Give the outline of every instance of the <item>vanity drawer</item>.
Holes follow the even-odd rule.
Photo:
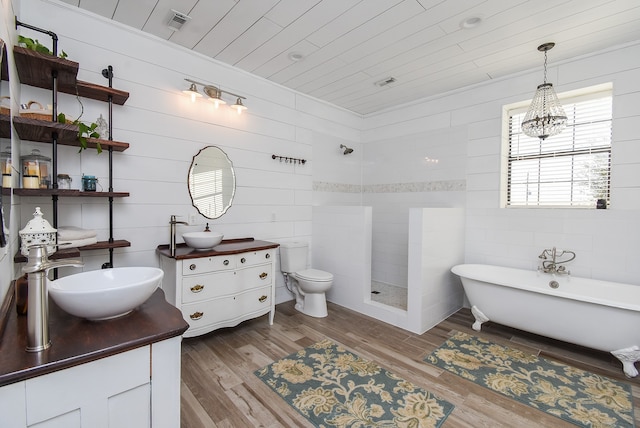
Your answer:
[[[264,264],[258,266],[237,270],[237,277],[238,289],[244,290],[257,287],[269,285],[272,283],[271,266],[270,264]]]
[[[197,275],[184,277],[182,283],[182,302],[187,303],[197,301],[201,301],[225,295],[234,294],[238,291],[236,287],[236,275],[235,271],[225,271],[227,272],[214,273],[203,275]]]
[[[183,261],[183,275],[193,275],[224,270],[231,270],[236,268],[236,260],[237,256],[233,254],[229,255],[201,258],[186,260]]]
[[[273,250],[263,250],[259,251],[247,252],[237,255],[237,267],[240,268],[265,263],[269,263],[273,260],[274,254]]]
[[[191,329],[197,329],[205,327],[209,325],[222,324],[225,326],[232,326],[247,318],[247,315],[263,310],[268,311],[271,306],[271,286],[258,289],[252,290],[232,296],[225,297],[181,305],[184,319],[189,323]]]
[[[266,286],[272,284],[271,275],[271,265],[260,265],[254,267],[211,274],[185,277],[183,278],[182,301],[186,303],[231,295],[239,293],[253,288]]]

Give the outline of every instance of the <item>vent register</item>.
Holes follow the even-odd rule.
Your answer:
[[[187,15],[175,10],[171,9],[171,15],[167,23],[167,25],[171,30],[175,31],[179,31],[186,22],[192,18]]]

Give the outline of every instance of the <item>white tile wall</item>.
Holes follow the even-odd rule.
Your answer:
[[[364,119],[363,141],[365,150],[363,183],[395,183],[409,179],[417,154],[404,148],[412,144],[421,144],[430,150],[442,141],[463,148],[451,152],[449,180],[465,180],[466,189],[461,198],[458,192],[450,192],[438,202],[442,206],[466,206],[466,261],[535,269],[538,263],[538,254],[545,248],[555,246],[576,251],[578,257],[568,267],[576,275],[639,284],[640,235],[638,224],[640,216],[640,140],[635,126],[640,115],[640,89],[636,73],[640,65],[640,42],[558,64],[549,70],[549,78],[559,92],[571,90],[600,83],[613,82],[614,100],[614,118],[611,210],[526,209],[505,209],[500,207],[502,105],[530,98],[539,80],[538,72],[509,77],[425,100],[378,114],[372,114]],[[365,195],[363,203],[373,205],[374,229],[374,266],[378,264],[376,236],[389,237],[394,225],[376,222],[377,208],[389,205],[399,210],[401,203],[395,194]],[[432,195],[411,195],[417,206],[433,206]],[[425,172],[425,180],[431,176]]]
[[[446,128],[364,142],[363,182],[364,188],[363,203],[373,207],[373,279],[399,286],[407,287],[408,266],[407,262],[409,219],[409,209],[417,207],[458,207],[464,205],[467,137],[467,129],[463,127]],[[424,127],[430,127],[434,125],[430,122]]]
[[[464,233],[465,223],[464,208],[411,208],[409,216],[409,250],[408,322],[408,329],[420,334],[431,328],[450,315],[462,306],[464,293],[458,278],[450,272],[451,267],[464,261]]]

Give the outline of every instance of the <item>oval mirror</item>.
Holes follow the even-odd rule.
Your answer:
[[[193,158],[188,175],[188,187],[193,206],[197,209],[200,214],[209,219],[214,219],[223,215],[231,205],[235,192],[235,175],[232,163],[224,151],[214,146],[207,146],[199,151]]]

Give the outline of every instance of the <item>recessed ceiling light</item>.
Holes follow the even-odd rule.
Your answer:
[[[474,28],[478,26],[482,23],[483,20],[481,16],[472,16],[465,19],[460,23],[460,27],[463,29],[467,29]]]
[[[305,57],[303,53],[296,51],[294,51],[288,54],[288,58],[292,61],[296,62],[301,60]]]

